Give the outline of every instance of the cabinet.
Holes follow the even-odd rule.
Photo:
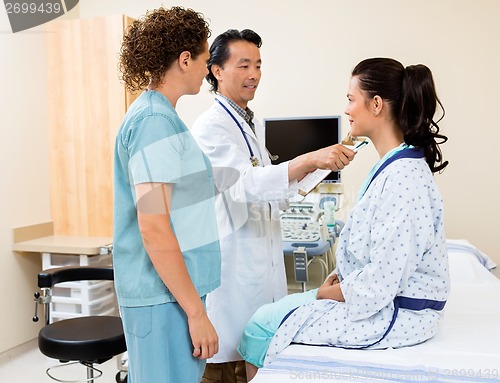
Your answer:
[[[52,294],[50,314],[50,322],[82,316],[95,315],[118,315],[118,308],[113,281],[80,281],[76,282],[67,282],[56,285],[52,290]],[[89,248],[81,254],[66,253],[72,249],[68,249],[65,253],[42,252],[42,269],[45,270],[56,267],[69,266],[92,266],[99,267],[112,265],[111,254],[99,254]],[[84,240],[81,238],[71,237],[71,240],[76,242]]]
[[[128,93],[119,78],[118,57],[124,30],[133,19],[119,15],[88,19],[56,21],[47,24],[46,37],[47,93],[50,154],[51,182],[51,211],[55,235],[98,236],[111,236],[113,211],[113,156],[115,136],[127,108],[136,96]]]
[[[71,266],[109,266],[113,263],[110,248],[112,237],[87,237],[54,235],[52,222],[13,229],[13,250],[22,254],[42,254],[42,269],[44,270],[56,267]],[[50,322],[85,315],[118,315],[116,298],[112,281],[79,281],[75,282],[67,282],[56,285],[52,291]]]

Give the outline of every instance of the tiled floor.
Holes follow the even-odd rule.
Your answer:
[[[45,373],[46,369],[59,363],[42,355],[38,349],[36,339],[1,354],[0,355],[0,382],[5,383],[55,383],[55,381],[49,378]],[[54,370],[53,374],[60,379],[71,380],[86,379],[87,375],[85,366],[76,365]],[[103,371],[103,376],[95,381],[97,383],[112,383],[116,382],[116,376],[119,371],[117,357],[95,367]]]

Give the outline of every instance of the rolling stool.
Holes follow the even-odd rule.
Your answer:
[[[114,280],[112,267],[97,267],[71,266],[45,270],[38,274],[38,285],[42,290],[42,296],[36,291],[35,296],[35,315],[32,320],[38,322],[37,309],[37,304],[43,304],[45,308],[45,317],[46,325],[40,331],[38,337],[38,345],[41,352],[48,357],[56,359],[65,364],[57,365],[49,368],[45,371],[49,377],[59,382],[69,382],[58,379],[51,374],[52,370],[73,364],[81,364],[87,367],[87,379],[69,381],[72,382],[92,382],[102,376],[102,372],[93,366],[102,363],[126,351],[125,338],[122,325],[121,318],[116,316],[86,316],[60,320],[49,324],[50,314],[51,288],[55,285],[62,282],[90,280]],[[119,372],[116,377],[117,382],[126,382],[126,377],[122,380]],[[98,376],[93,376],[96,371]]]

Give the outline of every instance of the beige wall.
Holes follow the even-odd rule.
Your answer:
[[[43,35],[39,33],[11,34],[7,16],[1,6],[0,17],[0,49],[2,57],[0,61],[1,84],[3,89],[0,96],[1,114],[0,172],[1,178],[0,201],[0,289],[2,297],[0,321],[0,352],[34,337],[38,326],[31,321],[34,311],[33,296],[36,286],[36,274],[42,265],[39,257],[20,257],[11,252],[12,242],[11,231],[13,227],[47,221],[50,217],[49,192],[48,145],[45,96],[46,92],[43,40]]]
[[[252,28],[262,35],[263,78],[256,99],[250,104],[260,118],[269,117],[342,114],[345,106],[347,85],[350,71],[355,64],[366,57],[387,56],[396,58],[405,64],[425,63],[433,70],[439,94],[448,114],[440,125],[450,141],[442,149],[451,165],[437,179],[445,201],[447,238],[466,238],[500,263],[500,252],[496,247],[497,219],[500,215],[500,179],[500,151],[494,146],[498,128],[497,105],[500,100],[500,52],[497,48],[500,34],[500,2],[496,0],[422,0],[415,2],[396,0],[351,0],[256,0],[251,2],[187,0],[178,3],[201,11],[210,19],[213,37],[229,28]],[[0,289],[5,295],[0,318],[0,352],[36,336],[37,326],[31,323],[33,305],[31,301],[39,260],[14,254],[10,249],[10,231],[12,227],[50,220],[47,133],[44,93],[51,87],[44,80],[43,34],[36,30],[10,35],[6,14],[0,11],[0,48],[3,53],[0,68],[4,75],[1,105],[4,143],[0,152],[0,168],[2,176],[0,236],[0,266],[5,275],[0,280]],[[119,1],[81,0],[79,9],[81,18],[123,13],[138,18],[146,9],[174,3],[151,0],[125,0]],[[376,158],[373,148],[362,150],[354,164],[342,174],[348,197],[352,198]],[[182,98],[177,109],[188,125],[212,103],[205,85],[200,95]],[[347,132],[347,120],[343,118],[343,130]]]

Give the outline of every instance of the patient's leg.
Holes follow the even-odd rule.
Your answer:
[[[252,364],[251,363],[245,362],[246,373],[247,377],[247,382],[249,382],[254,378],[257,373],[258,369],[259,368]]]
[[[248,381],[254,377],[258,369],[264,365],[267,350],[272,339],[283,319],[289,312],[297,307],[315,300],[317,290],[311,290],[303,293],[288,295],[276,302],[261,306],[253,315],[245,327],[240,343],[237,349],[239,353],[246,362],[247,378]]]

